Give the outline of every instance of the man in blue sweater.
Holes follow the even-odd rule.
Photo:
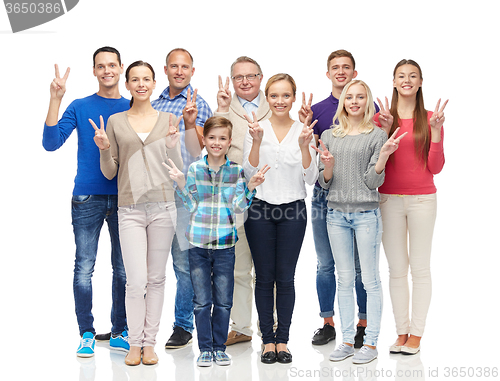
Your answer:
[[[105,124],[110,115],[127,110],[130,102],[119,94],[119,80],[123,70],[119,52],[112,47],[102,47],[95,52],[93,58],[94,62],[93,73],[99,84],[99,91],[91,96],[73,101],[68,107],[59,121],[58,118],[60,106],[66,89],[66,84],[69,74],[69,67],[64,75],[60,77],[58,66],[55,64],[55,79],[51,82],[49,108],[43,131],[43,147],[48,151],[54,151],[61,147],[76,128],[78,139],[77,170],[72,199],[72,221],[76,246],[76,252],[73,284],[76,314],[81,338],[77,353],[78,357],[90,357],[94,356],[95,336],[92,311],[92,285],[91,280],[97,253],[98,241],[102,225],[107,222],[111,240],[111,258],[113,270],[111,319],[112,327],[110,338],[110,346],[116,349],[128,351],[129,347],[126,329],[125,296],[126,277],[120,248],[117,209],[117,187],[116,178],[108,181],[102,174],[100,168],[100,153],[93,140],[95,132],[88,119],[98,120],[102,114]],[[105,340],[109,335],[103,335]]]

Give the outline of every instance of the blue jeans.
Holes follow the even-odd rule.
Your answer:
[[[72,199],[72,221],[75,238],[76,251],[73,286],[75,305],[75,310],[81,336],[86,332],[96,333],[93,326],[92,303],[92,277],[97,253],[99,236],[104,222],[106,219],[111,240],[111,261],[113,273],[112,278],[112,306],[111,313],[112,333],[120,333],[126,329],[125,294],[126,275],[123,263],[119,238],[117,207],[117,195],[74,195]]]
[[[194,311],[193,299],[194,293],[190,275],[189,250],[190,245],[185,236],[186,231],[190,220],[190,214],[185,208],[179,197],[175,193],[175,200],[177,212],[177,222],[176,233],[173,238],[171,250],[173,266],[174,271],[177,281],[176,285],[175,308],[175,318],[174,325],[182,328],[188,332],[193,332],[194,328],[193,321],[193,309]]]
[[[197,332],[198,343],[200,351],[213,351],[220,350],[225,351],[231,310],[233,298],[235,252],[234,247],[216,250],[193,247],[189,248],[189,259],[191,276],[194,292],[194,310]]]
[[[253,260],[256,275],[255,292],[255,302],[259,317],[259,324],[264,344],[273,343],[288,343],[289,333],[295,300],[294,275],[306,228],[307,216],[305,202],[301,200],[277,206],[255,198],[248,212],[248,217],[245,223],[245,229]],[[273,332],[274,320],[274,287],[276,287],[276,310],[278,323],[276,332]]]
[[[367,293],[367,326],[364,344],[376,346],[380,329],[383,300],[379,272],[379,255],[382,232],[382,222],[379,208],[363,212],[353,213],[343,213],[329,208],[327,216],[327,229],[338,273],[338,298],[343,338],[343,342],[353,344],[355,335],[354,318],[354,298],[353,291],[355,279],[354,234],[356,238],[363,283]]]
[[[317,292],[320,308],[320,317],[325,318],[334,316],[334,305],[336,290],[335,263],[328,236],[326,219],[328,210],[327,205],[327,200],[328,190],[321,188],[316,185],[313,190],[311,214],[313,236],[317,258],[317,267],[316,284]],[[354,243],[355,267],[356,271],[355,284],[359,319],[366,319],[366,293],[361,278],[361,270],[359,262],[359,258],[354,235]]]

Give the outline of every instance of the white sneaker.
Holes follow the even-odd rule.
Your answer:
[[[365,364],[370,362],[377,358],[378,354],[378,353],[377,349],[373,349],[367,346],[363,346],[354,356],[352,360],[353,364]]]

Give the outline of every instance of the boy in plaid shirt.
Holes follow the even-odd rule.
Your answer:
[[[255,174],[247,184],[241,166],[227,159],[226,154],[231,143],[232,123],[224,117],[211,117],[206,121],[203,132],[203,142],[208,154],[202,159],[192,164],[189,168],[186,180],[182,172],[169,160],[171,166],[165,165],[169,170],[170,177],[177,182],[177,192],[185,207],[192,213],[186,236],[191,245],[189,252],[190,271],[194,292],[194,312],[200,352],[197,362],[197,366],[212,366],[212,359],[219,365],[229,365],[231,361],[225,350],[233,297],[234,279],[234,246],[238,240],[235,213],[243,213],[250,205],[256,192],[255,188],[264,182],[264,176],[270,167],[266,165]]]

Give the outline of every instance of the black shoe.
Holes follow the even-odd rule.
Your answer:
[[[174,326],[174,330],[172,335],[170,337],[165,346],[166,349],[172,349],[185,347],[187,345],[192,342],[192,334],[186,331],[182,328],[177,326]]]
[[[277,355],[277,362],[284,364],[291,363],[292,361],[292,356],[290,352],[288,351],[280,351]]]
[[[313,346],[314,345],[323,345],[327,344],[330,340],[335,340],[336,336],[336,332],[334,327],[329,324],[325,324],[323,327],[315,331],[312,341]]]
[[[272,364],[277,362],[277,355],[275,351],[269,351],[262,354],[261,355],[261,362],[267,364]]]
[[[104,334],[96,334],[94,338],[97,341],[109,341],[111,337],[111,332]]]
[[[357,329],[356,336],[355,334],[355,339],[354,348],[358,349],[362,347],[363,345],[364,340],[365,332],[366,327],[358,326]]]

